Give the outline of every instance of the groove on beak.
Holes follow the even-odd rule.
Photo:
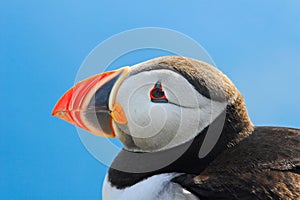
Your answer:
[[[120,104],[115,105],[115,98],[121,84],[128,75],[129,73],[129,67],[125,67],[118,70],[107,72],[93,76],[77,83],[76,85],[65,93],[56,104],[52,112],[53,115],[66,121],[81,128],[98,136],[115,137],[114,131],[112,127],[112,122],[113,118],[122,123],[127,123],[127,119]]]

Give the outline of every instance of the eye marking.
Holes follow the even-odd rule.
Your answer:
[[[150,97],[152,102],[157,103],[168,103],[168,100],[166,96],[164,91],[163,90],[162,85],[160,81],[157,81],[154,86],[150,92]]]

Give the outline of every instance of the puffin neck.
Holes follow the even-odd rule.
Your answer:
[[[203,158],[199,158],[199,152],[204,139],[208,132],[209,126],[203,130],[191,141],[173,148],[159,152],[149,153],[143,153],[131,152],[124,150],[120,152],[113,162],[108,173],[108,180],[110,181],[111,185],[119,189],[129,187],[151,176],[164,173],[182,173],[198,175],[218,156],[224,151],[229,148],[232,148],[236,145],[243,139],[249,136],[253,130],[253,126],[248,117],[248,115],[244,116],[244,111],[242,107],[235,106],[236,104],[228,105],[225,112],[226,116],[225,123],[223,118],[219,116],[211,125],[215,123],[221,123],[224,125],[220,136],[216,144],[210,152]],[[162,163],[175,156],[176,158],[178,158],[168,164]],[[154,166],[162,166],[154,169],[148,166],[154,164]],[[242,117],[247,117],[247,119],[240,118]]]

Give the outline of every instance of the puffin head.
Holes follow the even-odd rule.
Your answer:
[[[63,95],[54,108],[52,114],[98,136],[111,137],[116,137],[123,143],[126,150],[137,152],[157,152],[175,147],[192,140],[222,114],[226,113],[225,121],[232,124],[237,133],[233,139],[238,140],[251,131],[252,124],[248,116],[242,95],[233,84],[222,72],[208,64],[194,59],[176,56],[167,56],[154,59],[129,67],[123,67],[118,70],[102,73],[81,81]]]

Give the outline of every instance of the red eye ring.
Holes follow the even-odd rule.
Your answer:
[[[166,96],[164,91],[163,91],[161,82],[159,81],[157,81],[154,86],[150,92],[150,97],[152,102],[157,103],[168,103],[168,100]]]

